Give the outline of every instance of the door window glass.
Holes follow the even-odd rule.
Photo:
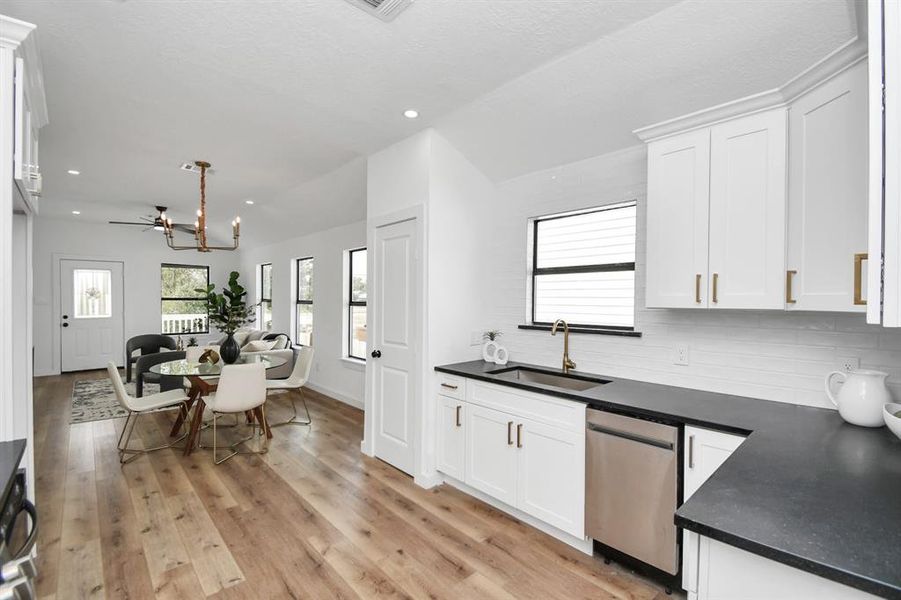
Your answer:
[[[111,290],[112,274],[111,270],[75,269],[73,273],[73,308],[74,318],[110,318],[112,314],[112,297]]]

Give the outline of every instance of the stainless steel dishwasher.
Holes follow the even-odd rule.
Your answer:
[[[677,531],[674,521],[674,513],[677,507],[678,461],[678,428],[662,424],[590,409],[587,413],[586,474],[587,478],[586,505],[586,533],[599,542],[672,575],[676,575],[679,569]]]

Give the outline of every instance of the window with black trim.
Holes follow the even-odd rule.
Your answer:
[[[312,346],[313,326],[313,273],[314,261],[312,257],[296,259],[296,289],[295,294],[296,298],[295,325],[295,340],[298,345]]]
[[[636,201],[630,201],[587,210],[540,217],[532,221],[532,283],[531,316],[533,325],[548,325],[563,318],[570,326],[629,331],[634,330],[635,294]]]
[[[347,344],[348,357],[366,360],[367,335],[366,309],[367,301],[367,252],[366,247],[348,251],[348,267]]]
[[[272,321],[272,263],[265,263],[260,265],[260,278],[259,276],[260,285],[259,302],[260,300],[259,311],[259,328],[265,331],[271,331]]]
[[[208,315],[208,305],[205,293],[196,290],[205,290],[209,283],[209,267],[197,265],[165,264],[161,265],[161,333],[166,334],[204,334],[209,332]]]

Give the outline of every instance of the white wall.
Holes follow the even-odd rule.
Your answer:
[[[860,357],[861,367],[876,368],[890,373],[889,384],[896,398],[901,398],[901,332],[864,324],[864,314],[644,309],[646,154],[643,146],[594,158],[500,183],[501,197],[490,217],[489,268],[488,325],[501,329],[512,360],[558,367],[562,352],[562,339],[541,331],[518,330],[516,326],[526,322],[526,221],[530,217],[638,198],[639,213],[636,286],[636,329],[642,333],[641,338],[572,334],[570,352],[580,370],[659,383],[816,406],[831,407],[823,391],[824,374],[838,367],[838,357]],[[689,344],[690,366],[673,365],[673,350],[676,343]]]
[[[166,263],[205,265],[210,266],[210,281],[218,286],[226,284],[229,272],[239,265],[237,252],[215,252],[204,254],[191,251],[175,252],[167,247],[162,234],[158,232],[142,232],[140,228],[37,217],[34,222],[34,320],[35,374],[39,376],[60,373],[59,326],[53,304],[53,263],[56,255],[104,260],[123,260],[125,264],[124,273],[125,339],[141,334],[161,332],[160,265]],[[201,340],[220,337],[214,330],[209,336],[196,336]]]
[[[310,383],[311,388],[358,407],[363,407],[364,365],[342,359],[343,327],[343,292],[345,285],[343,274],[343,251],[363,246],[366,242],[366,224],[362,221],[272,244],[243,250],[241,254],[241,273],[249,282],[256,281],[256,266],[263,263],[272,263],[273,331],[286,332],[294,340],[292,316],[295,309],[294,296],[295,259],[314,256],[313,293],[313,345],[315,351]],[[250,291],[255,300],[256,287]]]

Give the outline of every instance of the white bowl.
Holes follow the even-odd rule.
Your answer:
[[[897,416],[897,415],[901,414],[901,404],[897,403],[886,403],[883,408],[883,412],[884,420],[889,429],[901,440],[901,417]]]

